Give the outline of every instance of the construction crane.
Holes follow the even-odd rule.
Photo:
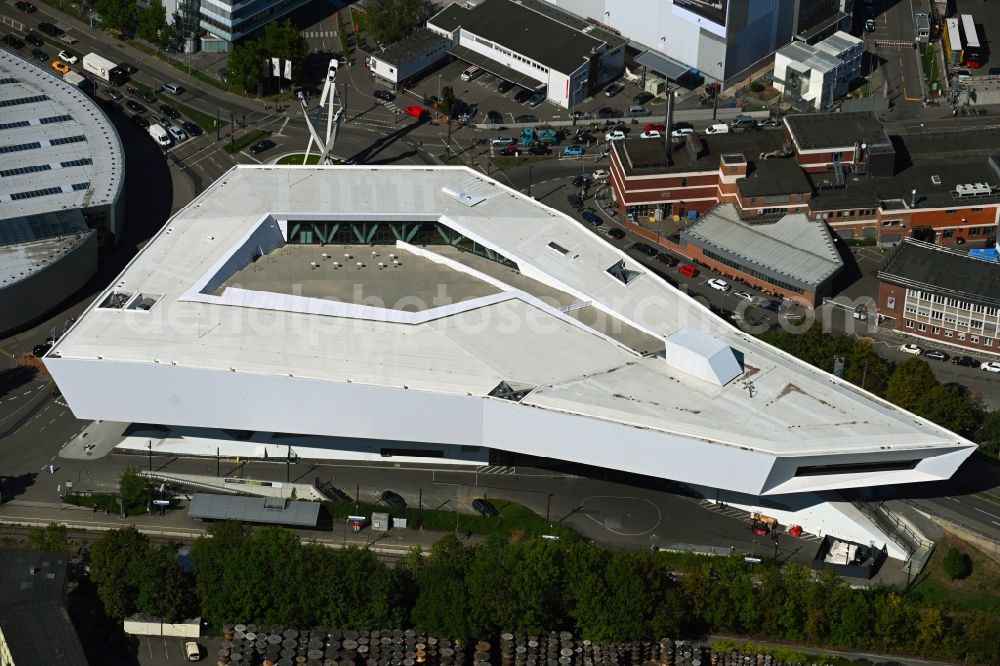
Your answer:
[[[314,143],[320,152],[317,164],[323,165],[332,164],[331,152],[336,140],[344,108],[343,101],[334,111],[334,97],[336,93],[336,78],[339,65],[338,59],[334,58],[329,61],[328,72],[319,103],[319,109],[326,108],[327,114],[325,140],[321,139],[310,117],[308,105],[308,99],[304,92],[300,92],[299,99],[310,135],[303,159],[303,164],[308,163],[310,152]]]

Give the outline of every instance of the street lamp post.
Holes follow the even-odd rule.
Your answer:
[[[546,521],[547,523],[550,519],[550,506],[553,495],[554,494],[550,493],[547,495],[546,516]]]

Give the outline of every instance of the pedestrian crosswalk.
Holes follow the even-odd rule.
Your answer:
[[[333,30],[311,30],[309,31],[304,31],[301,33],[303,37],[307,38],[330,38],[337,37],[337,31]]]
[[[725,516],[739,520],[745,520],[749,523],[750,512],[745,511],[725,504],[720,502],[715,502],[705,499],[697,501],[700,505],[707,509]],[[813,542],[819,542],[823,538],[804,531],[796,538],[801,540]]]
[[[516,474],[516,467],[510,466],[488,466],[477,470],[478,474],[510,475]]]

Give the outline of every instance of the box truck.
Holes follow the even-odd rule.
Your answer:
[[[102,80],[116,86],[122,85],[128,78],[126,74],[117,68],[115,63],[95,53],[89,53],[83,56],[83,66],[84,70],[96,76]]]

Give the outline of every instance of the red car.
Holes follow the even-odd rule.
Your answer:
[[[419,120],[424,118],[428,115],[428,111],[424,107],[417,105],[413,105],[405,107],[405,113]]]
[[[666,128],[664,124],[658,123],[648,123],[644,125],[644,131],[654,131],[665,132]]]
[[[699,271],[696,267],[690,264],[684,264],[679,268],[679,272],[683,275],[687,276],[692,278],[697,276]]]
[[[507,146],[500,151],[500,155],[511,156],[519,156],[521,151],[521,147],[517,144],[513,144]]]

